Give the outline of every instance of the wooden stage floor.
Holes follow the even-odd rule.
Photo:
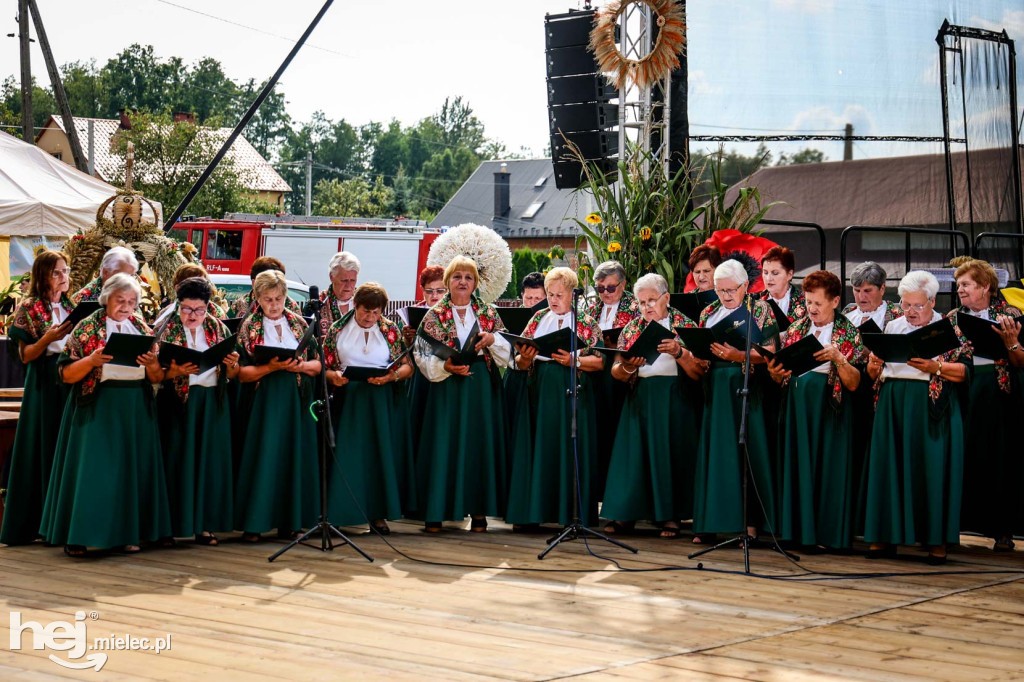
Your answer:
[[[451,523],[441,536],[426,536],[412,523],[394,523],[390,540],[403,551],[420,559],[478,565],[472,568],[421,564],[402,558],[377,538],[353,536],[376,560],[371,565],[344,546],[327,555],[300,546],[271,564],[265,558],[282,545],[275,540],[248,546],[228,536],[220,547],[184,547],[90,560],[68,560],[57,547],[0,547],[0,602],[6,611],[21,611],[21,621],[72,621],[76,610],[95,613],[97,620],[87,620],[89,636],[172,637],[169,652],[111,651],[102,672],[68,670],[47,659],[49,652],[68,660],[67,652],[32,650],[32,632],[24,631],[21,651],[11,651],[9,618],[0,619],[0,680],[57,679],[378,679],[639,680],[643,679],[870,680],[1024,680],[1024,552],[991,554],[987,540],[967,537],[945,567],[928,567],[917,549],[900,549],[910,559],[869,561],[860,556],[804,556],[805,567],[825,572],[1018,571],[977,575],[933,575],[821,581],[770,580],[703,570],[660,572],[580,572],[611,567],[610,562],[587,556],[581,542],[561,546],[541,563],[535,558],[546,536],[514,535],[498,523],[486,535],[471,535]],[[695,567],[684,555],[693,548],[687,536],[671,542],[644,536],[628,538],[642,550],[636,559],[600,543],[594,548],[632,568]],[[782,557],[763,549],[752,554],[752,569],[770,576],[796,575],[798,571]],[[725,549],[703,558],[705,569],[742,570],[742,553]],[[530,572],[525,568],[562,569],[562,572]]]

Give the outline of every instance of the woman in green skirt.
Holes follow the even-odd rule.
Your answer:
[[[1013,319],[1021,315],[1021,311],[1009,305],[999,293],[997,274],[986,261],[963,259],[955,273],[960,304],[956,314],[970,315],[999,323],[991,332],[1000,335],[1007,356],[994,359],[974,356],[968,404],[963,407],[966,413],[964,472],[963,525],[965,529],[980,532],[994,539],[994,551],[1010,551],[1014,548],[1013,535],[1024,532],[1024,504],[1017,489],[1024,476],[1024,459],[1021,455],[1021,444],[1013,427],[1024,414],[1024,372],[1024,353],[1019,340],[1021,325]]]
[[[928,562],[936,565],[946,562],[946,544],[959,542],[964,450],[963,425],[957,391],[950,384],[968,381],[972,364],[971,347],[956,328],[961,345],[937,358],[912,358],[906,363],[884,363],[875,354],[870,355],[867,371],[872,380],[879,381],[877,408],[865,464],[865,501],[864,540],[870,544],[868,557],[895,556],[897,544],[921,544],[929,550]],[[899,284],[900,305],[906,316],[888,323],[885,334],[906,334],[944,318],[934,309],[938,283],[933,275],[924,271],[910,271]]]
[[[620,355],[612,366],[611,377],[630,386],[619,422],[603,498],[602,515],[614,520],[604,528],[606,533],[616,533],[640,519],[651,519],[661,526],[661,538],[675,538],[680,533],[680,520],[693,518],[693,481],[702,406],[691,386],[700,380],[704,372],[695,357],[676,338],[663,340],[657,349],[662,353],[649,365],[643,357],[627,358]],[[661,275],[650,273],[639,278],[633,289],[643,316],[626,324],[618,339],[618,350],[628,351],[650,323],[669,329],[696,327],[695,323],[680,312],[670,307],[668,285]]]
[[[339,388],[334,393],[336,420],[336,448],[333,463],[328,469],[328,506],[330,519],[339,526],[361,525],[369,519],[376,532],[390,534],[387,520],[401,518],[404,510],[415,509],[415,492],[412,488],[412,452],[405,387],[400,383],[412,375],[411,361],[403,353],[403,341],[397,326],[381,315],[388,302],[387,294],[379,284],[371,282],[359,286],[354,293],[354,309],[333,324],[324,340],[328,383]],[[381,376],[351,380],[345,375],[349,368],[390,368]]]
[[[267,346],[279,351],[296,351],[307,326],[304,318],[286,309],[287,283],[281,271],[269,270],[257,274],[252,289],[257,309],[242,322],[238,335],[241,364],[238,381],[255,384],[241,454],[240,469],[235,492],[235,527],[243,530],[243,542],[259,542],[262,534],[276,527],[280,539],[295,538],[300,529],[315,524],[319,511],[318,461],[316,424],[309,411],[313,377],[320,373],[320,363],[310,346],[301,357],[284,360],[274,357],[265,364],[257,364],[257,347]]]
[[[27,367],[21,408],[11,456],[3,523],[0,529],[0,543],[10,545],[28,543],[39,537],[39,526],[67,393],[66,385],[58,380],[57,361],[72,326],[66,320],[74,306],[67,295],[70,271],[64,255],[45,249],[35,259],[32,269],[30,294],[20,302],[9,331],[10,343],[15,344],[20,359]]]
[[[758,526],[765,523],[775,529],[776,484],[774,466],[774,430],[766,423],[760,376],[751,376],[746,452],[737,445],[742,406],[738,392],[743,386],[744,351],[738,339],[734,343],[715,343],[710,347],[716,359],[706,364],[705,400],[694,486],[694,544],[706,544],[714,541],[718,532],[741,533],[756,537]],[[742,264],[729,258],[717,267],[714,274],[715,290],[720,299],[703,310],[699,322],[700,327],[711,327],[742,308],[749,311],[762,336],[761,346],[773,351],[777,344],[778,328],[768,302],[747,295],[748,275]],[[743,528],[743,497],[744,457],[749,457],[750,482],[747,499],[747,528]],[[765,362],[754,350],[751,354],[751,372]]]
[[[796,377],[772,360],[767,365],[773,379],[783,387],[783,404],[779,421],[778,535],[782,539],[798,543],[815,551],[819,548],[847,548],[852,544],[854,502],[852,498],[854,475],[852,468],[853,456],[854,407],[851,399],[860,382],[861,370],[867,359],[867,351],[855,326],[837,312],[842,286],[838,277],[827,271],[816,271],[805,277],[801,285],[808,314],[790,325],[783,346],[789,346],[808,336],[814,336],[825,347],[814,355],[821,365]]]
[[[87,547],[104,548],[119,547],[130,553],[139,551],[141,542],[158,541],[165,546],[173,546],[160,440],[151,384],[161,381],[163,376],[155,349],[137,357],[137,367],[111,364],[113,356],[103,353],[112,334],[145,335],[152,333],[136,311],[142,289],[133,277],[119,272],[106,279],[98,299],[102,308],[80,322],[72,331],[58,363],[63,382],[73,386],[60,431],[40,531],[50,544],[63,545],[68,556],[85,557]]]
[[[174,536],[194,535],[197,545],[218,545],[214,532],[233,530],[232,437],[231,418],[226,388],[228,379],[237,377],[239,370],[239,355],[233,351],[224,358],[222,367],[214,367],[200,374],[198,365],[191,363],[180,365],[172,361],[165,374],[158,401],[164,446],[163,452]],[[158,341],[202,352],[228,339],[231,332],[211,312],[212,285],[206,278],[195,277],[182,280],[176,287],[177,308]]]
[[[570,438],[571,402],[567,397],[575,382],[570,365],[573,357],[567,351],[558,350],[549,357],[539,356],[536,348],[519,345],[516,363],[520,369],[530,371],[530,419],[520,417],[511,444],[513,457],[506,521],[519,529],[544,523],[568,524],[578,514],[586,525],[597,523],[597,502],[593,493],[591,479],[597,458],[596,423],[593,388],[586,374],[603,370],[603,358],[591,350],[602,337],[596,321],[586,313],[578,317],[575,330],[581,344],[578,356],[577,449],[575,458]],[[567,267],[555,267],[545,276],[545,289],[549,307],[541,310],[531,319],[522,335],[527,338],[540,337],[571,326],[572,291],[579,284],[576,274]],[[580,509],[573,509],[575,477],[574,469],[579,465]]]
[[[425,316],[418,330],[414,353],[416,365],[430,383],[416,460],[418,488],[417,504],[427,532],[440,532],[444,520],[461,520],[470,514],[472,532],[485,532],[487,527],[486,516],[498,516],[503,512],[505,499],[505,441],[503,430],[503,402],[497,365],[507,365],[511,346],[499,333],[504,327],[493,305],[485,304],[474,295],[480,278],[475,261],[459,255],[446,266],[443,281],[449,292]],[[463,349],[474,353],[468,365],[454,361],[454,356],[441,360],[441,346],[452,350]],[[472,332],[477,333],[475,343],[469,347]]]

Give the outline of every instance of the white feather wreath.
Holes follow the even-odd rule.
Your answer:
[[[512,272],[512,256],[507,243],[494,230],[477,224],[465,223],[450,229],[437,238],[431,246],[428,256],[427,265],[446,267],[455,256],[461,255],[471,258],[476,264],[479,275],[477,294],[486,303],[491,303],[503,293],[511,280]]]

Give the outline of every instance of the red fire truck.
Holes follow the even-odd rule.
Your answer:
[[[279,258],[285,266],[288,279],[319,287],[323,291],[329,284],[328,265],[332,256],[339,251],[349,251],[358,257],[361,263],[360,282],[374,281],[383,285],[393,300],[418,300],[422,298],[417,275],[425,266],[430,246],[440,233],[429,229],[425,221],[297,216],[271,216],[244,214],[228,214],[225,219],[185,220],[178,222],[171,236],[192,242],[199,250],[200,258],[209,273],[247,275],[255,258],[265,255]]]

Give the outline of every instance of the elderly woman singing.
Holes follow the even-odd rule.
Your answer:
[[[119,272],[107,278],[99,297],[102,308],[80,322],[72,331],[59,361],[61,379],[74,388],[61,427],[40,530],[47,542],[65,546],[65,553],[73,557],[86,556],[86,548],[121,548],[126,552],[139,552],[141,542],[160,540],[162,545],[173,545],[159,434],[151,384],[164,378],[155,349],[137,357],[137,367],[109,364],[114,358],[103,351],[112,334],[143,335],[151,333],[136,310],[142,289],[133,277]]]
[[[972,348],[956,329],[962,345],[937,358],[911,358],[907,363],[884,362],[872,353],[866,370],[872,380],[880,380],[876,413],[866,459],[864,540],[870,543],[869,557],[895,556],[897,545],[922,543],[929,550],[928,563],[941,564],[946,561],[946,544],[959,542],[964,450],[963,425],[959,400],[954,384],[968,380],[972,366]],[[886,334],[905,334],[943,319],[934,308],[939,285],[934,276],[926,271],[911,271],[900,281],[899,292],[905,317],[891,321],[884,330]]]
[[[329,264],[329,275],[331,286],[319,295],[322,303],[320,322],[323,336],[326,337],[331,326],[354,309],[354,294],[361,265],[357,257],[350,252],[342,251],[332,257]]]
[[[774,528],[776,503],[773,429],[769,430],[765,420],[762,377],[754,375],[750,382],[747,454],[738,446],[737,438],[742,412],[739,391],[743,385],[744,351],[737,344],[714,343],[711,348],[716,359],[709,363],[706,381],[706,396],[697,461],[695,480],[694,523],[694,544],[708,543],[717,532],[741,532],[742,528],[744,457],[749,457],[751,481],[757,492],[748,491],[749,524],[745,532],[756,537],[758,524],[768,521]],[[761,346],[773,351],[777,344],[778,327],[768,304],[747,294],[748,276],[742,264],[729,258],[716,268],[714,279],[719,300],[702,310],[699,323],[700,327],[711,327],[740,309],[747,309],[762,336]],[[754,350],[751,355],[752,370],[765,362]]]
[[[417,503],[427,532],[440,532],[444,520],[461,520],[470,515],[472,532],[486,532],[486,516],[499,516],[504,509],[505,487],[504,477],[506,452],[502,418],[503,404],[498,367],[508,365],[511,345],[498,334],[504,327],[493,305],[483,303],[475,294],[479,280],[477,265],[469,257],[460,256],[453,259],[445,268],[444,283],[449,291],[425,316],[420,326],[414,352],[416,365],[430,382],[416,460],[418,487]],[[450,357],[442,360],[437,351],[441,346],[473,352],[466,365]]]
[[[619,355],[610,372],[616,380],[632,385],[622,412],[612,455],[601,515],[615,520],[604,529],[613,534],[640,519],[652,519],[661,526],[661,538],[678,537],[680,520],[693,518],[693,481],[702,405],[698,380],[705,374],[703,368],[677,337],[660,342],[658,358],[650,365],[643,357],[629,358]],[[667,281],[660,275],[651,273],[640,277],[633,287],[643,316],[626,325],[618,340],[619,350],[628,351],[649,324],[657,324],[671,330],[681,327],[696,327],[695,323],[680,312],[670,307]]]

